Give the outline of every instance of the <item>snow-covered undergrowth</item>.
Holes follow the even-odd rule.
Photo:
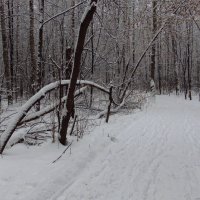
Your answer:
[[[52,139],[52,134],[57,136],[56,130],[58,130],[58,121],[57,112],[60,101],[54,97],[54,92],[51,96],[47,95],[41,102],[41,109],[39,112],[35,112],[34,106],[26,113],[26,117],[21,121],[20,121],[11,138],[6,146],[7,149],[17,143],[22,142],[31,145],[41,144],[51,137]],[[87,132],[96,125],[96,119],[106,115],[109,101],[108,95],[101,91],[94,90],[92,99],[94,100],[90,106],[90,88],[82,87],[81,89],[77,89],[77,94],[80,93],[85,94],[75,98],[75,115],[77,115],[75,126],[73,133],[79,137],[81,137],[85,131]],[[8,131],[16,125],[18,117],[24,114],[24,106],[26,109],[26,105],[29,105],[28,102],[32,102],[32,97],[27,101],[21,102],[8,107],[4,106],[1,110],[0,121],[0,142],[4,141],[2,136],[7,137],[7,135],[4,130]],[[118,112],[132,112],[133,109],[137,109],[142,107],[146,102],[148,94],[143,92],[135,91],[126,99],[125,105],[124,103],[122,108],[120,106],[111,110],[111,114]],[[66,99],[64,96],[62,100]],[[57,108],[54,110],[51,108]],[[72,126],[72,122],[70,126]],[[62,105],[61,108],[62,111]]]
[[[200,137],[199,133],[200,127],[200,104],[196,99],[192,101],[185,101],[183,97],[167,96],[157,96],[155,103],[141,111],[136,111],[129,114],[119,114],[111,116],[109,124],[104,123],[104,121],[91,132],[78,141],[76,137],[71,137],[72,145],[60,159],[56,163],[52,163],[66,148],[56,143],[47,142],[39,146],[27,146],[23,144],[18,144],[11,148],[6,150],[4,156],[0,158],[0,197],[4,200],[81,200],[85,199],[98,200],[134,200],[146,199],[149,200],[196,200],[200,198],[200,164],[199,160],[200,146]]]
[[[6,149],[3,156],[0,159],[0,194],[5,200],[20,199],[35,199],[33,200],[42,199],[48,199],[59,194],[59,192],[64,190],[63,186],[66,184],[70,185],[82,172],[87,170],[91,163],[101,151],[111,143],[116,143],[117,140],[111,130],[117,122],[118,115],[112,117],[109,124],[106,124],[104,118],[94,121],[93,132],[86,132],[84,136],[81,140],[77,140],[77,137],[73,136],[69,137],[69,141],[72,142],[72,146],[67,151],[57,162],[53,164],[53,161],[60,156],[66,147],[64,147],[57,142],[53,143],[50,140],[40,146],[31,146],[24,144],[17,144],[11,148]],[[41,195],[36,190],[43,191]],[[20,133],[15,134],[19,136]],[[11,187],[11,190],[8,188]]]

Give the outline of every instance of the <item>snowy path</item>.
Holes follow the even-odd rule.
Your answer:
[[[95,129],[95,131],[73,146],[71,154],[68,152],[63,158],[53,165],[49,163],[63,150],[50,144],[41,148],[33,148],[27,149],[21,146],[15,147],[15,151],[8,150],[8,155],[0,160],[0,199],[9,200],[23,200],[27,199],[32,200],[139,200],[200,200],[200,104],[196,101],[191,102],[175,97],[162,96],[157,98],[156,103],[145,111],[134,114],[112,118],[110,124],[105,124]],[[8,176],[5,175],[4,169],[7,169]],[[25,162],[29,163],[28,167]],[[15,163],[12,158],[14,156]]]

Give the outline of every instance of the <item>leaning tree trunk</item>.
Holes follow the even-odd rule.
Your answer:
[[[8,124],[8,125],[5,131],[1,134],[0,145],[0,154],[2,154],[9,140],[17,127],[25,122],[31,121],[38,118],[43,115],[55,108],[55,104],[54,103],[53,108],[49,107],[45,108],[44,109],[34,113],[35,114],[30,115],[25,119],[24,119],[26,116],[29,110],[39,101],[52,91],[56,89],[61,85],[61,86],[65,86],[69,84],[71,80],[62,80],[61,82],[59,81],[54,82],[49,84],[44,87],[27,101],[18,111]],[[90,81],[81,80],[77,80],[77,85],[82,85],[94,87],[108,94],[110,93],[107,89],[101,86]],[[84,89],[86,87],[83,87],[73,94],[75,95],[75,96],[80,94]],[[65,101],[68,97],[63,97],[61,103]]]
[[[66,139],[67,131],[70,119],[74,112],[74,95],[76,83],[79,75],[81,62],[81,58],[84,46],[84,44],[88,27],[93,18],[93,16],[96,10],[96,6],[97,0],[90,0],[89,4],[84,13],[82,18],[77,41],[75,49],[74,61],[73,66],[70,83],[69,86],[67,94],[66,109],[66,113],[63,114],[61,121],[60,137],[59,139],[61,144],[66,145]]]

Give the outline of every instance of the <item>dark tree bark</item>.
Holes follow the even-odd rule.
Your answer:
[[[187,47],[187,68],[188,84],[188,96],[190,100],[192,100],[191,83],[191,68],[192,66],[191,67],[192,60],[191,62],[192,58],[192,54],[191,45],[190,40],[191,42],[191,36],[190,38],[192,30],[192,25],[187,23],[187,32],[188,36]]]
[[[35,45],[34,28],[34,0],[29,0],[29,14],[30,20],[29,39],[30,52],[31,68],[31,75],[30,80],[31,78],[30,83],[34,83],[35,83],[36,79],[36,71],[37,65],[35,49]],[[31,86],[31,93],[34,94],[35,94],[35,85],[33,84]]]
[[[75,43],[74,45],[75,35],[75,11],[73,8],[72,12],[71,21],[71,46],[73,50]],[[72,0],[71,3],[71,7],[74,7],[75,5],[75,0]]]
[[[36,73],[36,83],[37,89],[35,90],[39,91],[42,86],[42,78],[44,74],[42,73],[44,72],[43,65],[44,65],[43,60],[43,31],[44,15],[44,0],[41,0],[39,1],[40,5],[39,9],[40,15],[40,21],[39,19],[40,25],[39,31],[38,46],[38,57]],[[36,110],[39,111],[40,109],[40,102],[38,102],[36,106]]]
[[[92,79],[93,81],[94,69],[94,56],[95,58],[94,49],[94,24],[92,23],[94,23],[92,20],[91,27],[91,36],[92,34],[91,43],[91,73]],[[90,107],[92,106],[93,98],[93,87],[91,87],[90,94]]]
[[[151,87],[152,90],[155,90],[155,73],[156,59],[155,61],[156,55],[156,46],[155,42],[152,46],[151,59],[150,71]],[[152,4],[153,10],[153,29],[152,31],[154,36],[157,30],[157,0],[153,0]],[[152,87],[153,85],[153,89]]]
[[[64,75],[65,74],[66,81],[67,80],[69,80],[71,75],[72,69],[72,48],[71,47],[67,47],[66,50],[65,54],[66,56],[66,67]]]
[[[10,66],[10,89],[11,89],[10,93],[10,97],[11,103],[13,103],[13,99],[14,93],[13,94],[14,88],[14,46],[13,25],[13,0],[9,0],[7,1],[8,5],[8,19],[9,35],[8,33],[9,37],[9,50]]]
[[[96,10],[96,6],[97,0],[91,0],[88,6],[85,11],[84,15],[81,21],[78,38],[77,43],[75,49],[74,61],[73,66],[70,83],[69,86],[67,94],[66,109],[66,114],[62,116],[61,126],[60,133],[60,137],[59,139],[61,144],[66,145],[66,139],[67,131],[70,119],[74,112],[74,95],[76,83],[80,72],[81,59],[85,40],[88,27],[93,18],[93,16]]]
[[[10,71],[9,55],[8,48],[8,41],[6,29],[5,17],[4,6],[4,0],[0,0],[0,9],[1,25],[2,45],[3,43],[3,55],[4,71],[6,84],[7,90],[7,94],[8,104],[12,104],[11,88]]]
[[[20,59],[18,58],[20,58],[19,53],[19,42],[20,44],[19,40],[20,27],[19,12],[19,2],[17,2],[16,7],[16,13],[17,15],[15,23],[16,21],[16,28],[14,40],[16,41],[15,44],[15,51],[16,49],[15,56],[15,78],[14,80],[16,88],[20,87],[19,86],[18,83],[18,80],[21,81],[22,77],[19,78],[17,75],[19,70]],[[18,92],[19,92],[17,88],[16,90],[15,99],[17,103],[18,95],[19,95]],[[20,91],[23,88],[19,88]],[[21,96],[22,98],[23,96],[23,92]]]
[[[178,73],[178,69],[177,54],[177,42],[175,37],[172,32],[172,39],[171,37],[172,41],[172,44],[173,58],[174,71],[175,85],[176,95],[180,94],[179,93],[179,84]]]
[[[107,114],[106,118],[106,122],[107,124],[109,119],[110,113],[112,102],[112,92],[113,86],[111,86],[109,92],[109,102]]]
[[[161,43],[159,43],[158,48],[158,66],[157,70],[158,74],[158,86],[160,96],[162,93],[162,81],[161,74],[162,70],[161,59],[160,60],[161,56]]]

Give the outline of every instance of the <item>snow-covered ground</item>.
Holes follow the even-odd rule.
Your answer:
[[[46,143],[39,147],[28,147],[22,144],[15,145],[13,148],[6,150],[4,155],[0,160],[0,199],[5,200],[200,200],[200,104],[197,100],[191,101],[185,101],[183,97],[167,96],[159,96],[154,104],[140,112],[127,115],[116,115],[111,117],[109,124],[102,124],[96,128],[92,133],[85,135],[83,139],[73,142],[72,146],[55,164],[51,163],[62,153],[65,148],[57,144]]]

